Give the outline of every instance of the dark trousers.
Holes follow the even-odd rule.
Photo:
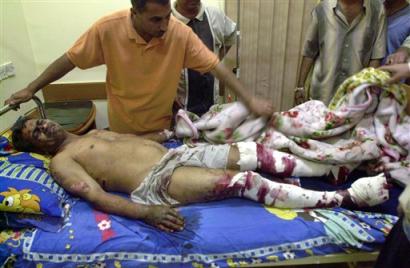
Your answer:
[[[381,250],[374,268],[410,268],[410,242],[405,234],[403,230],[403,218],[402,216],[392,229],[387,238]]]

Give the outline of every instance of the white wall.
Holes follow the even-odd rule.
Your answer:
[[[38,75],[53,61],[67,51],[80,35],[90,27],[92,23],[102,16],[118,10],[131,7],[130,0],[8,0],[0,0],[1,22],[0,64],[10,60],[15,63],[17,75],[13,78],[0,82],[0,105],[12,93],[23,87]],[[59,82],[99,81],[105,81],[105,66],[85,70],[76,69],[62,78]],[[16,113],[11,112],[1,117],[0,131],[5,128],[10,126],[16,117]],[[105,103],[97,102],[97,122],[100,128],[107,122],[98,122],[106,117]],[[206,4],[224,8],[224,0],[201,0]]]

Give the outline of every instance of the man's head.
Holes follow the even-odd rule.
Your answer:
[[[63,143],[66,138],[66,133],[64,129],[57,123],[50,120],[42,119],[28,119],[21,116],[12,127],[12,141],[15,148],[20,151],[35,152],[45,154],[52,154],[56,153],[61,144]]]
[[[199,9],[201,5],[201,0],[177,0],[177,5],[179,5],[185,9],[190,10],[195,9]]]
[[[133,23],[134,27],[141,36],[148,42],[155,37],[160,37],[164,35],[167,30],[170,17],[171,13],[170,0],[131,0],[132,6],[131,10]]]

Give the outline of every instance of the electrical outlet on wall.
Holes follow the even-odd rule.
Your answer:
[[[12,62],[7,62],[1,65],[0,66],[0,80],[3,80],[10,77],[15,75],[15,68]]]

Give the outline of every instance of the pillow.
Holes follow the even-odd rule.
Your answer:
[[[67,208],[72,205],[73,200],[65,190],[54,181],[48,170],[49,159],[41,155],[33,153],[15,152],[7,136],[0,136],[0,211],[2,215],[3,225],[5,221],[9,227],[18,227],[17,222],[35,226],[44,225],[46,221],[57,222],[62,221],[54,218],[64,218],[67,213]],[[22,216],[19,214],[38,214],[41,216]]]

